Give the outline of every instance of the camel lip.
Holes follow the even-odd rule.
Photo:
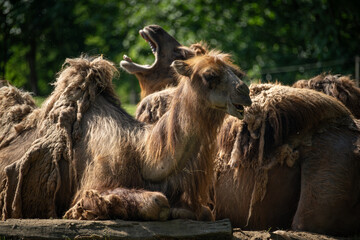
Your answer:
[[[123,55],[123,59],[120,63],[120,65],[123,69],[132,74],[140,73],[151,70],[157,63],[158,62],[159,48],[157,41],[151,36],[151,31],[152,33],[151,27],[146,27],[140,30],[139,29],[139,34],[149,45],[154,56],[155,56],[155,60],[153,64],[149,65],[143,65],[133,62],[133,60],[129,57],[127,55]]]
[[[229,104],[226,105],[226,109],[223,109],[226,113],[233,116],[239,118],[237,119],[242,119],[244,118],[245,110],[245,104],[241,103],[231,102],[233,101],[227,103]]]
[[[236,109],[236,111],[241,112],[239,113],[243,113],[244,112],[244,108],[243,105],[237,104],[232,103]]]
[[[157,43],[151,36],[150,31],[148,27],[143,28],[145,29],[139,30],[139,32],[140,36],[149,44],[152,51],[156,58],[158,48],[158,44]]]
[[[217,106],[217,105],[213,107],[216,109],[226,111],[227,107],[225,106]]]

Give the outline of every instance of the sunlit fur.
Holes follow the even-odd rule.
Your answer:
[[[215,182],[215,210],[216,218],[229,218],[234,226],[244,229],[293,228],[291,229],[339,235],[348,235],[358,231],[360,224],[359,214],[360,210],[360,184],[359,177],[360,165],[359,122],[353,118],[344,105],[332,97],[307,89],[299,89],[278,85],[268,84],[250,85],[251,97],[253,102],[252,106],[245,109],[245,117],[243,121],[230,117],[226,119],[220,131],[218,157],[216,166],[217,178]]]
[[[216,171],[215,188],[215,213],[217,219],[230,218],[233,226],[251,230],[264,230],[278,228],[311,231],[329,234],[348,235],[356,232],[360,225],[359,214],[360,210],[359,157],[359,122],[352,118],[348,110],[338,101],[322,94],[307,90],[299,90],[284,86],[269,84],[260,84],[250,86],[253,105],[246,109],[245,117],[243,121],[231,116],[226,117],[218,137],[218,156],[215,167]],[[323,74],[308,81],[303,80],[293,86],[298,87],[316,89],[339,99],[356,115],[358,90],[348,78]],[[137,118],[143,121],[155,123],[166,111],[172,98],[173,87],[149,95],[141,101],[137,110]],[[206,47],[198,53],[207,52]]]
[[[169,111],[154,125],[147,125],[134,119],[123,110],[119,101],[114,92],[111,81],[116,69],[110,62],[100,58],[91,59],[81,58],[67,60],[55,84],[55,90],[40,109],[31,111],[19,124],[17,136],[6,146],[0,148],[0,162],[8,161],[1,172],[1,202],[2,218],[38,218],[61,217],[66,211],[65,218],[92,219],[116,218],[153,220],[165,220],[169,215],[169,207],[171,207],[170,217],[186,217],[211,220],[212,216],[201,204],[208,202],[208,188],[212,179],[216,132],[220,126],[225,115],[223,111],[213,109],[207,100],[209,90],[202,80],[202,61],[208,61],[207,67],[212,67],[221,73],[221,67],[227,66],[226,55],[219,54],[219,56],[209,55],[187,63],[193,70],[192,78],[181,76]]]
[[[300,80],[294,83],[292,87],[301,88],[306,88],[311,89],[322,92],[326,94],[336,98],[342,102],[352,113],[356,118],[360,118],[360,89],[355,86],[355,81],[350,79],[348,76],[335,75],[327,74],[321,74],[309,80]]]

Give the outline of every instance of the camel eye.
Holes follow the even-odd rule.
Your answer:
[[[217,82],[219,79],[220,78],[217,74],[213,73],[206,73],[205,75],[204,73],[204,78],[206,82],[210,83]]]
[[[220,76],[214,72],[206,72],[208,73],[204,73],[203,78],[206,85],[211,89],[215,88],[216,86],[220,81]]]

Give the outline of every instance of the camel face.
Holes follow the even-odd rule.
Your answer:
[[[249,94],[249,89],[247,86],[233,71],[234,67],[229,61],[229,56],[224,54],[216,53],[211,53],[208,55],[198,56],[184,61],[178,60],[174,61],[171,66],[180,74],[191,79],[191,83],[195,90],[196,91],[200,91],[204,94],[206,103],[212,108],[221,110],[229,114],[241,119],[243,118],[244,108],[243,106],[248,106],[252,104]]]
[[[125,55],[124,54],[123,59],[120,63],[120,66],[130,74],[135,74],[139,81],[142,92],[142,97],[158,90],[164,88],[168,85],[176,85],[176,81],[173,77],[173,72],[170,65],[175,59],[185,59],[184,53],[186,54],[184,50],[179,48],[181,45],[177,40],[170,35],[163,29],[159,26],[155,25],[150,25],[139,31],[140,36],[147,42],[148,42],[155,57],[155,62],[151,65],[141,65],[133,62],[131,58]]]

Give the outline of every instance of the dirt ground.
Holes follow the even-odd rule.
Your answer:
[[[278,240],[327,240],[350,239],[360,239],[360,237],[342,238],[334,237],[323,235],[313,233],[305,232],[286,231],[280,230],[272,232],[262,231],[243,231],[239,229],[233,229],[233,240],[271,240],[269,239]]]

